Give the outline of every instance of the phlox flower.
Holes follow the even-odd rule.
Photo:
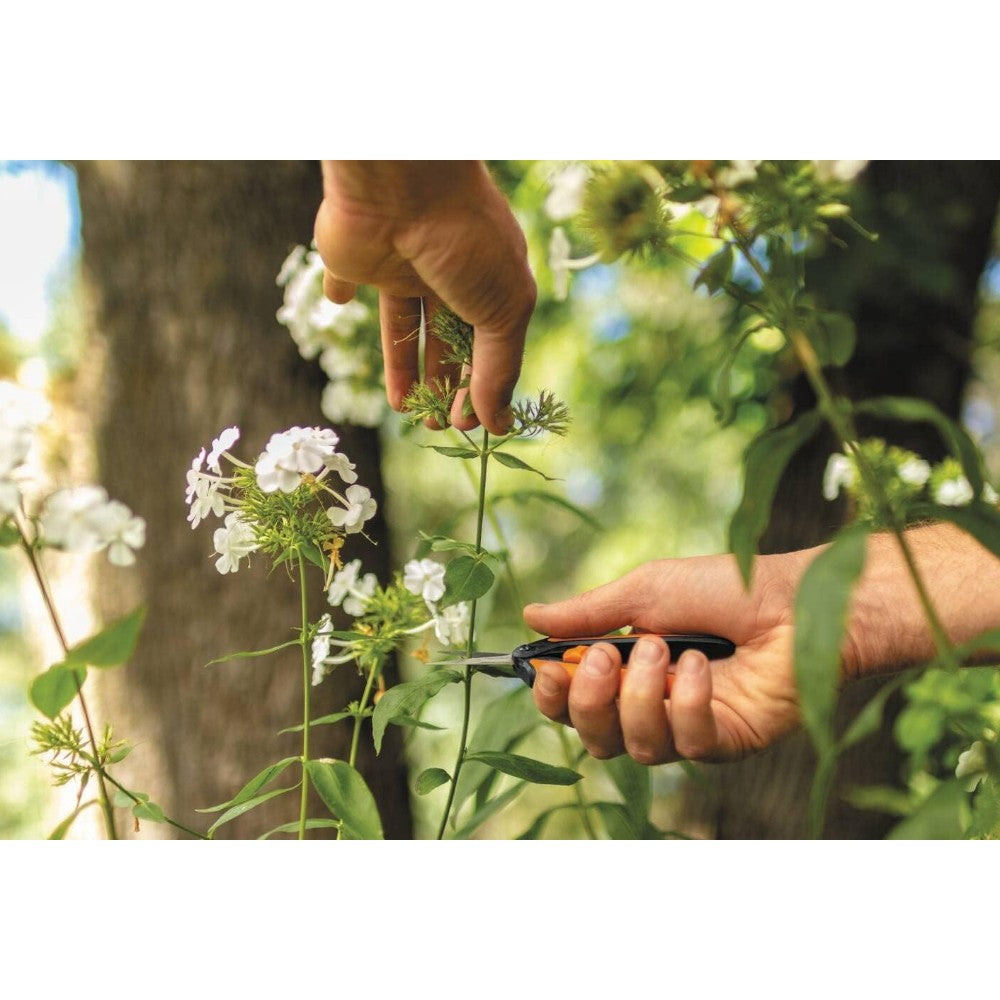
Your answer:
[[[348,422],[359,426],[374,427],[379,425],[386,411],[387,406],[384,389],[379,386],[371,387],[347,378],[339,378],[328,383],[323,392],[321,399],[321,410],[328,419],[336,423]]]
[[[312,686],[318,685],[326,675],[325,662],[330,656],[332,622],[330,614],[324,614],[318,622],[318,630],[312,642],[311,655],[313,673],[312,678]]]
[[[461,602],[450,606],[435,614],[434,621],[435,633],[438,641],[444,645],[457,646],[467,641],[470,613],[468,602]]]
[[[419,560],[411,560],[404,565],[403,583],[407,590],[414,594],[422,597],[427,603],[433,603],[441,599],[445,590],[444,578],[445,574],[445,566],[433,560],[427,558]]]
[[[220,557],[215,564],[217,571],[222,574],[238,572],[240,560],[247,557],[259,547],[253,526],[241,518],[239,512],[233,511],[226,516],[224,526],[216,530],[213,537],[214,548]]]
[[[845,455],[836,452],[830,456],[824,473],[822,490],[824,498],[830,501],[835,500],[842,488],[853,486],[856,474],[853,462]]]
[[[934,491],[934,498],[936,502],[944,506],[962,506],[969,503],[974,497],[972,486],[964,475],[963,475],[945,480],[937,485]]]
[[[144,546],[146,529],[145,519],[134,515],[124,503],[109,500],[105,490],[98,486],[79,486],[56,491],[45,499],[39,520],[40,536],[47,545],[71,552],[96,552],[107,548],[109,560],[113,565],[126,566],[135,562],[134,550]]]
[[[556,222],[565,221],[580,211],[582,204],[587,181],[590,175],[589,169],[582,163],[572,163],[563,168],[552,178],[550,190],[544,204],[544,209],[549,218]]]
[[[554,292],[555,298],[559,301],[565,301],[568,296],[570,271],[584,269],[597,263],[601,256],[596,253],[584,258],[575,259],[571,257],[571,245],[562,226],[556,226],[551,234],[549,246],[549,266],[553,276]]]
[[[101,542],[107,545],[109,561],[114,565],[125,566],[134,564],[135,560],[134,550],[142,547],[145,543],[146,531],[146,523],[144,519],[134,515],[125,504],[118,501],[111,501],[103,505],[99,505],[92,511],[90,519]]]
[[[848,182],[854,180],[868,164],[869,160],[814,160],[816,178],[822,181],[831,181]]]
[[[927,461],[917,458],[911,458],[902,463],[898,469],[898,474],[901,480],[908,485],[919,487],[924,485],[930,477],[931,467]]]
[[[292,492],[300,485],[304,474],[318,474],[327,464],[328,460],[337,464],[336,447],[339,439],[335,432],[329,429],[295,427],[283,432],[273,434],[255,466],[258,484],[263,492]]]
[[[368,573],[359,579],[361,560],[355,558],[334,575],[327,593],[329,603],[335,607],[343,605],[344,612],[353,617],[357,617],[363,614],[377,586],[377,578],[374,573]]]
[[[207,466],[218,474],[222,474],[219,460],[225,452],[229,450],[240,437],[239,427],[233,426],[222,431],[217,438],[213,440],[212,448],[207,457]]]
[[[375,515],[377,507],[376,501],[372,499],[370,491],[365,486],[353,485],[346,489],[347,508],[332,507],[327,510],[327,515],[333,525],[342,529],[348,534],[361,532],[365,522]]]
[[[187,520],[191,523],[193,530],[209,513],[221,517],[225,510],[224,498],[219,490],[220,483],[207,477],[203,477],[195,483],[194,493],[189,497],[190,509]]]

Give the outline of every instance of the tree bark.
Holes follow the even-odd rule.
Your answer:
[[[98,607],[104,621],[142,601],[149,610],[135,658],[117,677],[101,678],[106,715],[138,748],[120,767],[174,818],[203,831],[212,820],[193,811],[226,800],[268,763],[300,753],[300,734],[277,735],[278,730],[301,722],[302,662],[295,647],[266,658],[205,666],[226,653],[274,646],[293,637],[300,621],[298,584],[281,569],[269,576],[264,558],[233,576],[222,577],[212,566],[212,523],[191,531],[184,504],[185,474],[193,458],[222,428],[236,424],[243,432],[235,452],[252,461],[273,433],[290,427],[326,424],[318,406],[323,380],[316,364],[302,362],[288,333],[274,319],[282,297],[274,276],[293,244],[309,242],[321,191],[318,165],[305,163],[91,162],[76,164],[81,205],[84,273],[92,306],[95,345],[102,357],[96,418],[98,480],[147,520],[147,542],[133,573],[102,576]],[[363,739],[359,767],[375,793],[388,837],[411,836],[409,801],[398,731],[391,729],[377,767],[369,739]],[[391,562],[384,520],[378,432],[342,426],[340,447],[357,463],[359,478],[379,501],[380,515],[369,532],[379,544],[351,543],[344,556],[362,556],[366,567],[386,580]],[[249,838],[298,817],[298,792],[279,797],[219,830],[219,837]],[[361,693],[357,673],[343,667],[313,691],[313,717],[339,709]],[[311,756],[346,758],[351,733],[347,723],[313,728]],[[309,616],[314,621],[327,608],[315,576]],[[309,815],[327,815],[315,799]]]
[[[926,399],[957,420],[969,374],[978,283],[990,252],[1000,188],[1000,164],[980,162],[872,162],[859,183],[854,216],[879,235],[872,244],[853,234],[848,252],[832,249],[808,267],[807,285],[829,307],[853,316],[858,332],[857,351],[842,375],[831,371],[837,390],[856,400],[883,395],[905,395]],[[707,768],[715,788],[707,795],[693,788],[688,803],[690,815],[722,838],[797,838],[805,835],[807,804],[816,758],[807,737],[800,732],[761,754],[737,763]],[[830,435],[814,440],[796,456],[783,477],[761,551],[778,553],[815,545],[828,540],[844,520],[844,504],[824,502],[820,487],[828,454],[836,448]],[[843,755],[831,796],[824,836],[828,838],[880,838],[899,820],[876,812],[855,810],[843,799],[852,785],[898,784],[904,759],[892,738],[892,724],[903,703],[899,694],[890,699],[881,732]],[[946,453],[940,437],[928,426],[869,422],[859,427],[862,436],[879,436],[937,461]],[[878,688],[880,681],[868,681],[847,687],[838,707],[838,727],[844,728]],[[803,377],[789,387],[793,413],[815,405],[815,400]]]

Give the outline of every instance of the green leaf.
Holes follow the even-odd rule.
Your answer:
[[[376,754],[380,753],[384,733],[388,723],[401,716],[414,717],[426,702],[447,685],[461,681],[464,677],[459,671],[445,669],[432,672],[412,681],[401,683],[391,688],[383,694],[375,707],[372,719],[373,738]]]
[[[319,548],[314,544],[311,543],[301,544],[300,550],[303,557],[309,562],[313,564],[325,572],[327,568],[327,562]]]
[[[537,469],[529,465],[515,456],[509,453],[501,451],[491,451],[492,457],[508,468],[531,472],[537,474],[547,481],[558,481],[553,477],[549,476]]]
[[[109,755],[108,763],[113,764],[119,763],[127,757],[132,752],[133,748],[131,745],[125,744],[117,749]]]
[[[592,808],[599,813],[609,836],[613,840],[633,840],[642,839],[640,835],[641,826],[636,824],[633,817],[623,804],[607,802],[592,803]]]
[[[453,839],[467,839],[481,825],[504,808],[527,787],[527,783],[522,781],[512,786],[500,795],[490,800],[476,810],[466,823],[453,834]]]
[[[827,549],[815,558],[804,573],[796,595],[795,608],[794,664],[804,726],[822,757],[834,746],[832,722],[836,702],[842,643],[851,593],[864,565],[868,532],[866,524],[855,524],[842,530]]]
[[[257,840],[266,840],[277,834],[286,833],[295,834],[299,833],[300,825],[298,821],[293,821],[274,828],[259,836]],[[341,825],[339,820],[324,818],[317,818],[315,819],[307,819],[305,823],[305,829],[323,829],[336,828]]]
[[[36,708],[50,719],[54,719],[64,707],[70,703],[76,695],[86,676],[86,666],[75,664],[62,663],[54,665],[33,680],[30,686],[29,693],[31,701]]]
[[[165,821],[165,815],[161,807],[152,802],[145,801],[134,804],[132,811],[136,818],[141,819],[145,819],[154,822],[161,823]]]
[[[120,808],[132,808],[137,802],[147,801],[149,797],[147,794],[139,792],[129,792],[121,788],[116,788],[113,798],[113,806]]]
[[[448,457],[463,458],[463,459],[480,458],[479,451],[469,447],[442,446],[434,445],[421,445],[421,447],[428,448]]]
[[[300,787],[301,782],[296,782],[294,785],[271,790],[239,803],[226,811],[214,822],[206,833],[210,839],[218,828],[250,811],[268,800],[295,790]]]
[[[307,762],[306,767],[313,786],[331,813],[341,821],[342,834],[345,839],[360,840],[384,840],[382,824],[374,797],[360,773],[346,762],[338,760],[313,760]]]
[[[286,758],[265,768],[249,781],[243,787],[232,799],[218,805],[198,809],[194,811],[201,813],[217,812],[242,803],[254,797],[264,787],[293,763],[302,760],[297,756]]]
[[[885,813],[890,815],[907,816],[913,811],[913,802],[909,792],[890,786],[862,786],[848,789],[843,796],[848,803],[858,809]]]
[[[604,525],[590,513],[562,497],[539,490],[519,490],[492,495],[491,502],[494,506],[499,502],[510,500],[516,503],[522,503],[526,500],[532,499],[562,508],[596,531],[604,531]]]
[[[901,748],[919,756],[924,754],[942,739],[946,731],[947,719],[945,710],[937,704],[920,702],[907,705],[897,718],[894,728],[895,739]]]
[[[310,720],[310,727],[337,723],[345,718],[353,717],[354,713],[347,711],[341,711]],[[305,726],[299,725],[288,727],[279,731],[278,735],[301,732]]]
[[[854,408],[857,415],[870,415],[896,421],[930,423],[935,427],[946,443],[951,453],[961,464],[976,497],[981,495],[983,483],[982,460],[978,449],[967,432],[932,404],[924,400],[905,397],[880,397],[856,403]]]
[[[415,790],[418,795],[426,795],[431,791],[451,780],[451,777],[448,772],[440,768],[433,767],[424,770],[418,777],[415,784]]]
[[[128,615],[114,622],[92,637],[70,649],[66,660],[75,664],[85,664],[99,668],[115,666],[127,661],[133,653],[147,610],[142,606]]]
[[[770,517],[771,507],[782,473],[792,457],[805,442],[815,434],[822,422],[821,414],[811,410],[784,427],[763,433],[750,444],[745,457],[744,493],[729,526],[729,545],[737,558],[744,582],[749,587],[753,561],[759,540],[766,528]]]
[[[704,285],[710,294],[713,294],[725,285],[730,279],[733,267],[734,257],[732,245],[727,243],[723,249],[709,258],[695,280],[693,287],[697,289],[700,285]]]
[[[20,533],[15,523],[11,520],[7,520],[0,524],[0,548],[9,547],[18,543],[21,537]]]
[[[265,656],[293,646],[300,646],[299,639],[287,641],[278,645],[265,649],[250,651],[241,651],[226,655],[209,661],[205,666],[209,666],[233,660],[253,658]]]
[[[82,804],[78,807],[67,817],[58,824],[48,836],[47,840],[62,840],[68,832],[75,821],[86,808],[100,804],[97,799],[92,799]]]
[[[641,829],[643,824],[648,821],[652,799],[651,776],[650,768],[639,764],[625,753],[617,757],[603,761],[602,764],[622,796],[624,807],[635,829]]]
[[[471,554],[475,555],[477,550],[474,544],[469,542],[459,540],[443,535],[429,535],[421,530],[420,535],[423,542],[428,546],[427,551],[451,551],[456,550],[469,552]]]
[[[926,840],[961,839],[968,824],[969,805],[961,780],[951,779],[940,784],[922,805],[888,834],[888,839],[911,839]]]
[[[408,727],[417,728],[430,731],[444,731],[447,727],[442,726],[430,723],[420,719],[407,716],[397,716],[390,720],[390,724],[402,727]]]
[[[988,777],[980,781],[973,799],[971,824],[967,834],[971,837],[987,837],[995,839],[1000,833],[1000,786],[995,778]]]
[[[841,752],[874,735],[882,729],[882,722],[885,704],[891,695],[908,679],[908,675],[902,674],[881,687],[856,715],[839,741],[837,752]]]
[[[568,768],[552,765],[516,754],[486,751],[466,755],[466,760],[480,762],[501,772],[532,783],[550,785],[571,785],[582,779],[582,775]]]
[[[677,203],[688,203],[697,201],[711,193],[710,190],[699,184],[685,184],[674,188],[666,195],[667,200]]]
[[[732,423],[735,412],[735,408],[731,393],[731,371],[742,348],[754,333],[763,328],[766,324],[758,323],[748,329],[731,345],[727,349],[718,373],[715,397],[712,403],[715,410],[717,419],[721,426],[727,426]]]
[[[468,745],[468,752],[473,753],[482,750],[508,750],[520,739],[543,723],[543,718],[534,706],[530,689],[520,683],[508,692],[492,699],[482,710]],[[470,762],[467,757],[460,771],[455,799],[455,813],[471,794],[477,794],[477,808],[484,804],[491,784],[497,777],[497,772],[483,764]]]
[[[495,573],[481,558],[464,555],[452,559],[446,568],[444,577],[446,590],[439,606],[443,608],[464,601],[473,601],[487,593],[495,581]]]
[[[527,829],[515,839],[518,840],[536,840],[540,838],[549,818],[558,812],[570,809],[575,809],[579,807],[574,803],[563,803],[547,809],[538,815]]]
[[[856,331],[854,323],[849,316],[841,313],[829,312],[820,312],[811,315],[805,326],[805,331],[815,351],[820,364],[825,367],[845,365],[853,354],[856,343]]]

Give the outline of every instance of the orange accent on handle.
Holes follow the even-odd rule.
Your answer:
[[[533,659],[529,661],[536,671],[545,663],[557,663],[565,669],[572,683],[577,668],[582,658],[582,652],[579,659],[570,658],[571,654],[575,656],[578,650],[586,651],[589,647],[579,646],[565,652],[563,661],[539,659]],[[676,677],[673,673],[667,673],[665,680],[665,697],[669,697]],[[627,667],[621,667],[620,672],[619,691],[627,672]]]

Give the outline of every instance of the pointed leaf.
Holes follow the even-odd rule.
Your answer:
[[[98,805],[98,800],[92,799],[82,804],[78,807],[67,817],[58,824],[48,836],[47,840],[62,840],[68,832],[79,815],[88,807]]]
[[[415,790],[418,795],[426,795],[431,791],[450,781],[451,777],[448,772],[440,768],[426,768],[418,777],[415,784]]]
[[[310,720],[310,727],[323,725],[334,724],[346,718],[353,717],[354,713],[347,711],[341,711]],[[278,735],[301,732],[305,726],[299,725],[288,727],[279,731]]]
[[[428,448],[446,456],[466,459],[479,458],[480,455],[478,451],[470,447],[441,446],[435,445],[421,445],[421,447]]]
[[[307,762],[306,766],[311,782],[324,803],[334,816],[341,821],[342,834],[345,839],[364,840],[384,840],[382,825],[377,806],[370,790],[360,773],[346,762],[338,760],[313,760]]]
[[[541,838],[545,826],[551,816],[561,811],[578,808],[575,803],[562,803],[546,810],[539,814],[527,829],[515,839],[520,840],[536,840]]]
[[[697,289],[700,285],[704,285],[710,294],[713,294],[725,285],[729,280],[732,272],[734,261],[734,255],[732,245],[727,243],[723,249],[709,258],[695,280],[693,287]]]
[[[888,834],[888,839],[911,839],[926,840],[961,839],[968,822],[969,807],[966,794],[961,779],[952,779],[941,783],[921,806]]]
[[[521,794],[527,786],[527,783],[522,781],[514,785],[476,810],[466,823],[453,834],[453,839],[466,839],[485,822],[500,811]]]
[[[209,666],[234,660],[260,657],[268,655],[293,646],[300,646],[299,639],[293,639],[266,649],[251,651],[241,651],[219,657],[208,662],[205,666]]]
[[[838,743],[840,752],[881,731],[885,704],[894,691],[898,689],[904,681],[908,679],[908,675],[902,674],[881,687],[857,714]]]
[[[856,342],[856,333],[854,321],[846,314],[831,312],[820,312],[811,315],[805,327],[806,334],[815,351],[820,364],[824,367],[845,365],[853,354]]]
[[[165,821],[165,815],[162,809],[155,803],[147,801],[143,801],[135,804],[132,809],[133,813],[137,819],[145,819],[154,822],[161,823]]]
[[[482,558],[464,555],[451,560],[445,570],[445,593],[438,606],[442,608],[464,601],[473,601],[487,593],[495,581],[495,574]]]
[[[72,648],[67,655],[67,661],[76,664],[85,664],[99,668],[115,666],[127,661],[133,653],[147,610],[141,606],[128,615],[114,622],[97,634]]]
[[[277,834],[286,833],[295,834],[299,833],[300,825],[298,821],[293,821],[274,828],[259,836],[257,840],[266,840]],[[339,820],[324,818],[319,819],[307,819],[305,823],[305,829],[323,829],[336,828],[341,825]]]
[[[36,708],[50,719],[54,719],[64,707],[70,703],[76,695],[86,676],[86,667],[78,664],[59,663],[54,665],[33,680],[29,690],[30,699]]]
[[[609,837],[613,840],[635,840],[642,839],[640,835],[641,826],[637,825],[627,809],[621,803],[602,802],[592,803],[593,809],[598,812],[603,821]]]
[[[530,758],[515,754],[490,751],[481,751],[477,753],[467,755],[466,759],[483,763],[501,772],[532,783],[564,786],[573,784],[582,779],[582,775],[568,768],[552,765]]]
[[[509,468],[535,473],[547,481],[557,481],[554,477],[550,477],[536,468],[529,465],[522,460],[509,453],[500,451],[493,451],[491,456],[503,465]]]
[[[622,796],[625,809],[629,816],[633,826],[639,831],[648,820],[652,799],[651,773],[650,768],[639,764],[626,754],[602,762],[604,768],[608,773]]]
[[[864,565],[868,532],[866,525],[856,524],[842,530],[827,549],[814,559],[804,573],[796,595],[795,612],[794,663],[804,725],[822,758],[832,749],[834,742],[832,723],[836,702],[842,643],[851,593]]]
[[[745,457],[744,492],[739,506],[732,519],[729,530],[729,545],[737,558],[744,581],[749,586],[753,561],[759,541],[769,522],[772,503],[783,472],[792,457],[806,441],[815,434],[822,422],[821,414],[811,410],[793,422],[778,429],[766,432],[751,443]]]
[[[301,782],[296,782],[294,785],[271,790],[244,801],[225,811],[209,828],[207,833],[210,839],[218,828],[250,811],[268,800],[295,790],[300,787]]]
[[[930,423],[935,427],[946,443],[952,455],[960,462],[976,497],[981,495],[983,484],[982,460],[978,449],[967,432],[932,404],[925,400],[905,397],[882,397],[855,403],[855,412],[860,415],[868,414],[882,418],[897,421]]]
[[[445,669],[432,672],[412,681],[401,683],[391,688],[382,695],[375,707],[372,718],[373,739],[376,753],[380,753],[384,733],[388,723],[399,717],[413,717],[421,709],[425,702],[435,695],[448,684],[462,681],[462,675],[459,671]]]
[[[217,812],[239,804],[252,798],[263,788],[293,763],[302,760],[297,756],[286,758],[265,768],[243,786],[241,790],[231,799],[218,805],[194,810],[201,813]]]

